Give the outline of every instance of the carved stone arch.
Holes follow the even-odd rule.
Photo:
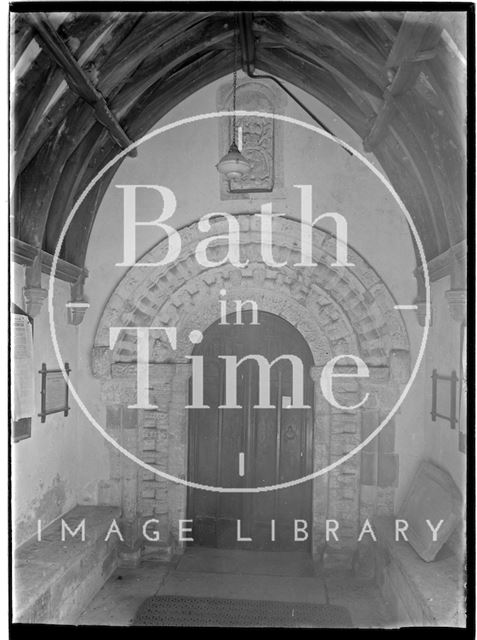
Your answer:
[[[109,327],[169,326],[177,328],[177,347],[174,351],[160,332],[150,335],[150,364],[151,402],[157,406],[157,411],[136,411],[136,416],[123,419],[137,425],[134,438],[128,431],[128,445],[140,458],[177,477],[186,477],[187,425],[187,394],[190,365],[187,359],[193,348],[188,335],[193,328],[203,331],[219,318],[220,291],[226,289],[226,299],[253,299],[259,309],[280,316],[296,327],[310,347],[315,362],[311,374],[315,384],[314,421],[314,470],[321,469],[351,451],[376,427],[397,400],[400,390],[409,377],[409,341],[404,323],[385,284],[373,268],[354,249],[348,248],[348,260],[354,267],[333,267],[336,257],[336,237],[325,231],[313,228],[313,258],[317,267],[295,267],[300,260],[300,222],[276,217],[273,236],[275,261],[287,261],[287,266],[277,269],[261,263],[259,219],[251,213],[238,216],[241,233],[241,258],[250,262],[241,270],[228,263],[216,268],[204,268],[196,260],[195,249],[200,239],[227,234],[228,224],[223,218],[212,221],[209,233],[202,233],[194,223],[178,231],[181,241],[181,254],[175,262],[166,266],[135,267],[128,271],[106,304],[96,332],[92,356],[93,374],[101,379],[104,405],[130,417],[128,406],[136,402],[136,331],[123,331],[113,350],[109,349]],[[395,479],[379,479],[376,460],[362,471],[362,457],[359,453],[331,472],[313,480],[313,553],[318,557],[343,557],[347,563],[357,550],[358,526],[378,511],[392,512]],[[131,486],[142,487],[122,502],[127,522],[160,515],[165,528],[162,538],[167,540],[172,552],[179,550],[177,522],[186,512],[186,488],[162,482],[151,473]],[[334,380],[335,395],[344,406],[354,405],[368,393],[369,398],[364,407],[355,411],[343,411],[331,406],[321,394],[320,379],[322,368],[332,357],[349,353],[361,357],[368,367],[370,377]],[[339,541],[324,545],[325,520],[331,517],[341,522],[342,534]],[[167,243],[165,239],[149,251],[139,262],[155,264],[166,254]],[[217,239],[208,252],[209,259],[218,261],[226,255],[226,239]],[[397,459],[387,443],[386,464],[397,466]]]
[[[247,267],[238,269],[229,264],[213,269],[203,268],[195,259],[195,249],[200,239],[227,233],[228,225],[224,219],[213,219],[209,233],[199,232],[196,222],[178,231],[181,239],[181,255],[172,264],[156,267],[141,266],[130,269],[116,288],[105,307],[98,326],[94,342],[94,348],[109,347],[109,327],[114,326],[177,326],[195,309],[205,309],[222,288],[237,295],[253,288],[262,295],[281,295],[298,305],[290,305],[289,316],[294,308],[296,317],[289,320],[295,326],[305,318],[314,318],[317,331],[325,330],[335,344],[347,336],[363,358],[369,366],[386,366],[392,350],[409,351],[409,342],[405,325],[400,314],[394,308],[395,302],[386,285],[370,265],[354,249],[348,248],[348,259],[353,267],[333,267],[336,250],[336,238],[331,234],[319,229],[313,229],[313,259],[318,265],[312,268],[302,268],[293,266],[300,261],[300,222],[282,218],[275,219],[274,232],[275,260],[288,262],[280,270],[270,268],[261,262],[259,221],[252,213],[238,216],[241,232],[241,258],[250,260]],[[131,361],[135,350],[133,333],[124,332],[117,342],[112,354],[112,361]],[[157,263],[165,253],[168,240],[163,240],[140,259],[140,263]],[[225,256],[226,240],[218,239],[210,250],[210,258],[218,261]],[[177,354],[187,354],[184,346]],[[214,304],[218,310],[218,294]]]

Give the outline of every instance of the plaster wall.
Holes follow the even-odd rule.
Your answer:
[[[15,547],[37,533],[37,520],[42,520],[42,528],[75,506],[77,501],[78,463],[78,411],[74,401],[70,401],[71,413],[66,417],[61,413],[49,415],[43,424],[37,415],[40,411],[40,375],[36,373],[44,362],[50,368],[58,368],[50,334],[46,301],[39,315],[35,317],[33,330],[36,414],[32,417],[31,437],[12,444],[12,475],[14,538]],[[65,304],[70,298],[69,285],[58,281],[55,290],[55,303],[58,340],[64,359],[72,368],[71,378],[74,382],[78,377],[77,359],[77,346],[78,328],[67,324]],[[12,302],[24,309],[22,290],[24,283],[24,268],[15,263],[12,274]],[[42,288],[48,288],[48,276],[42,275]]]
[[[449,472],[464,496],[465,494],[465,482],[466,460],[465,454],[459,451],[459,424],[453,431],[448,421],[438,418],[435,423],[431,420],[432,392],[431,375],[435,368],[440,375],[450,375],[454,369],[460,380],[461,325],[451,318],[445,293],[452,287],[448,276],[431,283],[432,321],[424,362],[416,387],[422,390],[424,401],[421,415],[414,417],[411,411],[408,416],[409,428],[397,432],[396,447],[408,452],[401,458],[406,470],[396,495],[396,504],[398,508],[406,494],[410,483],[420,461],[424,457]],[[438,385],[438,410],[445,415],[449,415],[450,406],[449,387],[444,381]],[[457,387],[457,413],[459,409],[459,381]],[[406,406],[403,410],[403,418],[406,410]]]
[[[460,371],[461,333],[460,324],[451,318],[445,294],[451,287],[449,276],[434,283],[432,287],[432,297],[435,314],[434,328],[431,335],[426,364],[426,407],[430,412],[431,402],[431,388],[430,379],[433,369],[437,369],[438,373],[448,375],[455,369],[460,382],[461,375]],[[465,455],[459,451],[458,442],[459,424],[455,430],[451,430],[448,422],[438,418],[436,422],[429,421],[430,415],[427,422],[428,428],[427,439],[429,443],[430,456],[439,465],[448,470],[463,493],[465,492]],[[444,394],[439,394],[439,406],[446,414],[449,403],[447,391],[449,387],[444,387]],[[459,381],[457,387],[457,412],[459,409]]]

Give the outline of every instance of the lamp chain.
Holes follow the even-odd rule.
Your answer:
[[[237,40],[236,33],[234,33],[234,57],[233,80],[233,119],[232,123],[233,127],[232,138],[232,144],[235,145],[236,143],[236,102],[237,80]]]

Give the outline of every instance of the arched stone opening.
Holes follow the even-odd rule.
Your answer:
[[[228,232],[225,220],[212,223],[209,233],[199,233],[196,222],[180,231],[182,250],[179,258],[171,265],[132,268],[121,281],[107,303],[98,326],[92,352],[93,375],[101,379],[102,397],[107,409],[107,429],[122,445],[146,462],[178,478],[186,478],[188,381],[191,373],[188,357],[194,348],[188,337],[193,329],[204,331],[219,318],[219,295],[224,288],[228,299],[254,299],[259,310],[277,315],[296,327],[310,347],[314,362],[311,374],[315,384],[313,465],[315,471],[344,456],[373,431],[395,403],[410,372],[408,336],[400,313],[394,307],[395,301],[381,278],[363,258],[349,247],[349,261],[354,267],[335,267],[336,238],[324,230],[313,229],[313,268],[293,266],[299,262],[300,223],[291,219],[275,218],[274,233],[275,260],[287,261],[287,266],[274,270],[261,262],[259,220],[252,215],[239,215],[241,256],[250,263],[241,270],[228,264],[207,269],[199,265],[193,252],[199,240]],[[366,518],[378,513],[392,513],[394,489],[398,479],[392,422],[384,434],[339,467],[313,480],[312,550],[315,557],[349,562],[357,554],[359,529]],[[179,520],[185,518],[187,487],[169,482],[127,460],[111,475],[123,511],[126,551],[136,559],[144,542],[141,532],[142,523],[151,518],[158,520],[161,539],[154,547],[156,553],[170,554],[183,548],[179,538]],[[151,402],[158,407],[153,411],[128,409],[136,400],[137,368],[135,331],[123,331],[112,351],[109,347],[110,327],[177,327],[177,347],[174,351],[159,333],[151,337],[149,374],[151,386]],[[368,392],[369,398],[361,410],[345,411],[334,408],[324,399],[319,382],[323,366],[333,357],[350,353],[363,359],[369,370],[369,378],[343,379],[334,383],[335,396],[344,405],[354,405]],[[141,262],[156,263],[165,254],[166,242],[162,241],[141,258]],[[326,540],[326,523],[330,518],[339,521],[339,540]],[[224,255],[225,241],[217,240],[208,257],[218,262]]]

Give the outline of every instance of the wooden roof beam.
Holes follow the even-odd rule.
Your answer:
[[[442,27],[439,23],[439,12],[407,12],[405,16],[385,64],[389,81],[388,85],[383,93],[383,100],[376,117],[367,135],[363,140],[363,144],[366,151],[372,151],[382,138],[386,131],[394,115],[394,97],[404,93],[413,87],[421,70],[421,63],[433,58],[436,54],[436,48],[442,32]]]
[[[442,30],[442,26],[438,26],[440,16],[439,12],[418,12],[408,11],[405,16],[386,62],[386,68],[398,68],[404,61],[413,62],[417,60],[421,51],[429,48],[431,44],[429,37],[434,41],[433,44],[437,44]]]
[[[255,59],[256,55],[255,48],[255,37],[253,31],[253,13],[249,12],[240,12],[238,15],[239,35],[239,39],[242,57],[242,70],[246,73],[254,73],[255,69]]]
[[[104,97],[96,88],[89,77],[81,67],[66,44],[59,36],[48,20],[47,16],[42,13],[28,13],[27,16],[30,23],[34,28],[40,44],[63,71],[66,81],[72,90],[76,93],[88,104],[92,107],[96,118],[108,131],[114,141],[123,149],[127,148],[133,142],[128,136],[113,113],[109,108]],[[137,156],[137,150],[135,148],[128,154],[133,157]]]
[[[140,139],[156,122],[184,99],[208,84],[233,71],[234,51],[215,51],[207,52],[190,64],[169,74],[166,79],[159,79],[146,93],[139,96],[136,102],[130,109],[126,117],[128,123],[134,136]],[[89,192],[72,222],[64,241],[64,258],[75,264],[84,264],[86,257],[90,235],[99,206],[114,175],[116,167],[111,167]],[[103,166],[115,156],[110,144],[102,150],[97,142],[94,151],[95,155],[89,165]],[[91,179],[91,175],[85,174],[77,192],[81,193]]]
[[[10,26],[11,50],[11,67],[14,69],[26,49],[30,43],[32,38],[32,29],[30,25],[25,24],[20,14],[13,13],[12,16],[12,21]]]
[[[30,244],[15,238],[11,238],[11,255],[13,260],[18,263],[27,267],[31,266],[35,258],[38,254],[39,249]],[[71,284],[75,283],[80,279],[85,279],[88,275],[88,271],[84,267],[80,267],[58,257],[56,269],[55,277]],[[53,261],[53,255],[43,250],[40,252],[41,258],[41,271],[48,275],[51,273]]]

